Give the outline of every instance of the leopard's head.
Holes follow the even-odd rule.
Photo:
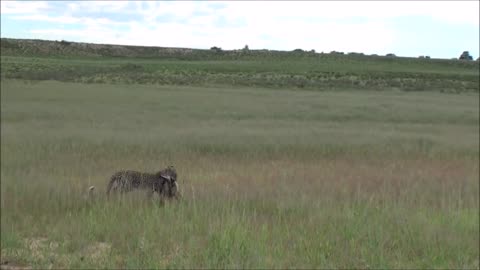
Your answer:
[[[175,184],[177,180],[177,173],[174,167],[172,166],[168,166],[165,170],[161,171],[160,176],[165,179],[169,181],[171,184]]]

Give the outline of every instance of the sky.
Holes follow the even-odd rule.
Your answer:
[[[458,58],[463,51],[469,51],[475,60],[479,55],[480,40],[479,1],[297,1],[197,1],[193,2],[183,1],[9,1],[1,0],[1,37],[35,39],[60,40],[94,43],[208,49],[215,46],[225,49],[240,49],[247,45],[252,49],[289,50],[300,49],[322,52],[337,51],[384,55],[392,52],[398,56],[415,57],[426,54],[434,58]]]

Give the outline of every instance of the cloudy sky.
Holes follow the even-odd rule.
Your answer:
[[[239,49],[248,44],[251,49],[293,50],[297,48],[328,52],[332,51],[361,52],[368,54],[379,54],[394,53],[399,56],[410,56],[429,55],[436,58],[456,58],[467,49],[476,59],[479,55],[479,1],[354,1],[264,2],[204,1],[200,2],[120,1],[8,1],[1,0],[1,37],[42,39],[114,44],[199,48],[220,47],[224,49]]]

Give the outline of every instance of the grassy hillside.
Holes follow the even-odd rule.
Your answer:
[[[321,54],[309,52],[235,51],[226,51],[218,52],[206,50],[105,45],[44,41],[2,39],[1,77],[8,78],[35,80],[57,80],[69,82],[96,83],[130,83],[172,85],[198,85],[205,86],[214,85],[247,86],[278,88],[295,88],[316,90],[345,89],[361,89],[423,91],[462,92],[479,92],[479,63],[471,61],[443,60],[435,59],[394,58],[374,56],[355,55]]]

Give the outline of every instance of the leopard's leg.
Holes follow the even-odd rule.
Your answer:
[[[152,198],[154,192],[155,192],[154,188],[149,188],[147,191],[147,198],[150,199]]]
[[[159,202],[161,206],[164,206],[165,204],[165,196],[163,194],[159,193]]]
[[[160,190],[157,190],[159,198],[160,205],[163,206],[165,203],[165,193],[164,195],[165,191],[163,186]]]

